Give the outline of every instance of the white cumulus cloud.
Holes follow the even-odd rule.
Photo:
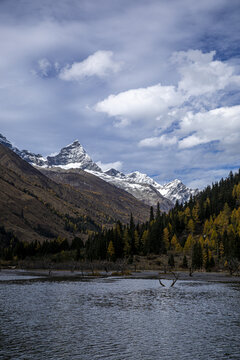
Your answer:
[[[118,121],[115,125],[123,127],[131,124],[132,120],[158,120],[162,127],[170,126],[173,121],[180,121],[176,116],[171,116],[171,114],[179,112],[179,108],[183,110],[183,104],[187,101],[189,102],[187,112],[191,106],[195,112],[207,108],[216,106],[218,92],[240,88],[240,76],[235,73],[235,67],[225,62],[214,60],[216,52],[212,51],[208,53],[204,53],[200,50],[189,50],[172,53],[171,61],[176,65],[176,69],[180,75],[180,79],[176,85],[172,85],[164,86],[159,83],[153,86],[131,89],[116,94],[112,94],[95,105],[95,111],[105,113],[111,117],[115,117]],[[183,142],[182,145],[192,142],[197,142],[196,138],[192,138]],[[156,139],[150,143],[157,143]],[[201,138],[202,143],[205,138]]]
[[[224,149],[229,146],[234,146],[235,150],[239,151],[240,144],[239,140],[240,136],[240,105],[229,107],[223,107],[204,112],[194,114],[190,112],[185,115],[180,123],[180,127],[179,134],[186,134],[185,138],[179,141],[179,148],[189,148],[198,145],[214,141],[219,141]]]
[[[128,90],[115,95],[111,95],[104,100],[97,103],[95,107],[95,111],[107,113],[110,116],[116,117],[125,124],[129,124],[129,120],[142,119],[157,118],[171,107],[180,105],[184,101],[184,97],[178,92],[176,90],[174,86],[162,86],[161,83],[153,86]]]
[[[197,96],[222,90],[231,84],[240,85],[240,77],[235,75],[234,74],[234,68],[226,63],[213,59],[217,52],[213,51],[205,53],[199,50],[189,50],[185,52],[182,51],[174,53],[171,59],[177,65],[181,78],[178,84],[178,89],[186,93],[190,96]]]
[[[113,51],[107,51],[99,50],[85,59],[81,62],[76,62],[71,65],[64,68],[60,71],[59,78],[66,81],[77,81],[81,80],[86,77],[94,76],[103,77],[107,75],[112,72],[114,73],[119,71],[121,67],[120,63],[113,60]]]

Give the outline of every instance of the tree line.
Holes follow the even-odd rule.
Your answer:
[[[43,257],[60,253],[71,251],[75,252],[75,259],[78,260],[81,258],[81,251],[84,247],[84,244],[81,238],[75,236],[71,243],[65,238],[58,237],[52,240],[46,240],[41,243],[38,241],[27,242],[21,241],[10,231],[6,231],[4,227],[0,225],[0,259],[8,261],[15,260],[23,260],[27,258],[38,257]]]
[[[134,255],[163,254],[169,254],[169,264],[174,264],[174,255],[184,255],[185,267],[187,258],[191,258],[191,266],[196,269],[204,267],[209,271],[217,263],[223,263],[227,266],[231,267],[233,263],[240,261],[240,169],[237,174],[230,173],[228,177],[217,182],[208,187],[184,204],[180,204],[177,202],[173,209],[167,214],[161,212],[158,205],[156,211],[151,207],[149,220],[142,224],[135,224],[132,215],[127,226],[118,221],[114,228],[93,234],[88,239],[86,246],[86,257],[90,260],[96,259],[103,260],[108,259],[114,261],[119,258],[127,258],[131,259]]]
[[[141,224],[135,222],[131,214],[129,224],[125,225],[119,221],[110,229],[101,229],[92,222],[92,230],[85,244],[80,237],[75,236],[71,244],[65,239],[58,238],[47,240],[42,243],[36,241],[31,243],[19,241],[11,232],[7,232],[4,227],[0,227],[0,257],[5,260],[18,259],[34,256],[42,256],[69,251],[73,251],[75,260],[85,259],[89,261],[98,260],[106,260],[115,261],[119,259],[127,259],[130,263],[136,255],[145,256],[151,254],[161,255],[166,254],[169,258],[169,265],[174,267],[174,256],[182,256],[183,260],[182,267],[190,266],[194,269],[205,267],[208,271],[217,264],[224,264],[231,270],[240,260],[240,169],[236,174],[230,173],[228,177],[217,182],[206,188],[185,204],[178,203],[167,213],[161,212],[158,204],[155,210],[151,207],[148,221]],[[74,235],[75,231],[83,230],[87,234],[80,218],[76,219],[65,215],[65,229]]]

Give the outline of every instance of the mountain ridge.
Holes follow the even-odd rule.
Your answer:
[[[102,226],[111,227],[118,220],[126,224],[129,220],[131,212],[135,220],[141,222],[148,219],[149,213],[149,207],[142,203],[126,192],[111,185],[96,177],[81,170],[76,174],[69,173],[72,181],[76,181],[79,186],[76,188],[56,179],[47,176],[31,165],[26,162],[9,148],[0,144],[0,186],[1,190],[0,205],[1,220],[0,225],[5,227],[7,231],[12,231],[18,238],[24,241],[31,241],[35,239],[41,241],[49,237],[54,238],[60,237],[72,239],[74,235],[80,233],[82,229],[94,231]],[[68,230],[69,226],[73,228],[73,232]],[[75,222],[77,228],[73,227]],[[56,172],[58,177],[59,171]]]
[[[74,169],[81,169],[96,176],[109,183],[132,194],[134,197],[150,206],[156,206],[159,201],[161,211],[167,211],[172,208],[176,201],[183,203],[189,200],[191,196],[196,195],[198,190],[191,189],[185,186],[180,180],[176,179],[166,184],[162,185],[158,183],[146,174],[140,173],[138,170],[128,174],[125,174],[117,170],[112,168],[104,172],[102,170],[91,158],[78,140],[62,148],[57,155],[44,157],[40,154],[34,154],[27,150],[20,150],[12,145],[4,136],[0,134],[0,143],[1,143],[19,155],[20,157],[34,166],[45,168],[61,168],[61,169],[74,171]]]

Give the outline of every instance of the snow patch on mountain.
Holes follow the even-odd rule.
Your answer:
[[[128,192],[138,199],[151,206],[156,206],[159,201],[161,211],[167,211],[173,207],[173,203],[168,199],[162,196],[161,193],[151,184],[155,181],[152,179],[147,177],[147,175],[136,172],[126,175],[114,169],[110,169],[106,173],[87,170],[86,171],[94,175],[99,177],[103,180],[110,183],[115,186],[124,190]],[[149,178],[145,181],[144,183],[144,178]]]
[[[42,166],[46,167],[47,165],[47,159],[40,154],[36,154],[32,153],[27,150],[23,150],[21,151],[19,156],[24,160],[32,164],[32,165],[36,164],[34,165]]]
[[[111,169],[103,173],[91,172],[96,176],[97,176],[106,181],[131,193],[136,197],[141,195],[136,194],[136,190],[140,191],[140,188],[144,194],[145,201],[149,193],[154,193],[150,205],[156,205],[157,203],[156,199],[159,197],[160,201],[162,197],[163,197],[169,200],[174,204],[178,201],[179,203],[183,203],[189,200],[191,196],[197,195],[197,190],[193,190],[185,186],[180,180],[176,179],[173,181],[166,184],[162,185],[158,183],[146,174],[144,174],[138,171],[133,172],[126,175],[114,169]]]
[[[48,166],[57,166],[61,167],[65,169],[76,168],[80,168],[84,170],[86,169],[100,172],[102,171],[100,167],[95,163],[93,161],[89,155],[86,152],[78,140],[75,140],[73,143],[68,145],[60,150],[59,154],[58,154],[54,156],[47,156]]]
[[[24,160],[28,162],[33,165],[44,166],[48,165],[47,164],[47,160],[40,154],[36,154],[32,153],[27,150],[20,150],[16,147],[13,146],[10,141],[8,141],[1,133],[0,135],[0,143],[13,151]]]
[[[190,197],[193,196],[197,195],[198,191],[197,189],[191,189],[187,187],[180,180],[176,179],[166,184],[162,185],[161,194],[169,199],[173,202],[176,203],[177,200],[180,203],[184,203],[190,200]]]
[[[146,184],[155,186],[158,184],[155,181],[146,174],[142,173],[138,171],[136,171],[125,175],[129,182],[139,183],[141,184],[146,183]]]
[[[87,153],[78,140],[64,147],[55,155],[44,157],[40,154],[36,154],[32,153],[27,150],[20,150],[12,145],[4,136],[0,134],[0,142],[15,152],[26,161],[33,165],[46,168],[51,167],[58,167],[66,170],[73,169],[81,169],[89,172],[105,181],[110,183],[130,193],[138,199],[155,207],[158,201],[162,210],[167,211],[171,208],[176,201],[183,203],[189,200],[191,196],[196,195],[197,191],[187,188],[180,180],[176,179],[166,184],[162,185],[157,182],[146,174],[137,171],[127,174],[125,174],[116,169],[112,168],[104,172],[102,170],[91,158]]]

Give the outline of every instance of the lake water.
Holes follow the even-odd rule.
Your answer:
[[[97,279],[90,281],[46,281],[26,279],[2,277],[0,272],[0,359],[11,360],[73,359],[90,360],[94,359],[115,360],[153,360],[166,359],[170,360],[195,359],[240,359],[240,284],[188,281],[178,281],[174,287],[168,289],[160,286],[157,280],[125,279]]]

